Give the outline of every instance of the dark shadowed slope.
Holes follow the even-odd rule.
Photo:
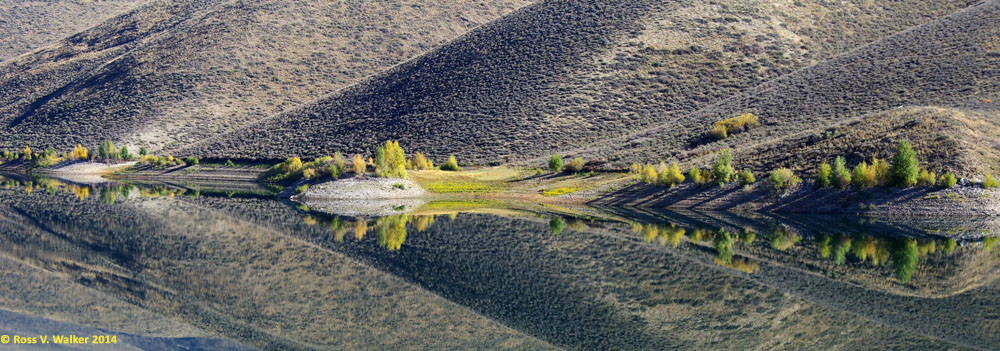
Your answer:
[[[101,0],[95,1],[61,0],[30,1],[18,0],[1,0],[0,5],[0,53],[0,62],[4,61],[44,46],[54,41],[92,26],[145,2],[145,0]]]
[[[215,138],[179,153],[252,158],[279,158],[293,155],[316,156],[337,151],[369,151],[372,145],[384,139],[399,139],[405,148],[429,152],[438,159],[454,152],[462,159],[483,162],[498,162],[588,145],[598,140],[680,118],[752,87],[857,46],[970,5],[974,1],[946,1],[850,2],[800,1],[784,3],[627,0],[551,0],[532,5],[474,31],[452,43],[344,91],[240,131]]]
[[[155,150],[164,145],[180,146],[323,96],[424,52],[529,2],[525,0],[465,0],[441,2],[416,0],[385,2],[291,1],[157,0],[35,53],[13,59],[0,66],[0,148],[45,147],[51,145],[62,149],[80,143],[93,146],[105,138],[137,149],[142,144]]]
[[[733,147],[738,161],[745,160],[762,171],[781,165],[802,168],[816,166],[816,160],[839,154],[851,156],[856,160],[877,153],[888,154],[895,140],[904,137],[914,140],[920,154],[933,165],[971,174],[988,170],[997,163],[996,141],[1000,133],[1000,33],[1000,1],[989,1],[773,81],[689,115],[669,121],[646,131],[575,152],[593,157],[606,157],[617,163],[673,158],[695,164],[707,163],[713,152],[724,147]],[[713,121],[750,111],[760,116],[762,126],[716,142],[708,135]]]

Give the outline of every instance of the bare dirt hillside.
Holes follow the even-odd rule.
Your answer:
[[[163,146],[176,148],[323,96],[433,48],[480,25],[527,4],[528,0],[464,0],[443,2],[419,0],[382,2],[326,1],[290,1],[156,0],[34,53],[0,64],[0,149],[55,146],[64,148],[79,143],[94,145],[104,139],[136,148],[145,144],[155,150]]]
[[[0,62],[4,61],[44,46],[52,42],[92,26],[145,2],[145,0],[47,0],[43,1],[3,0],[0,3],[0,37]]]
[[[178,153],[251,158],[280,158],[293,155],[316,156],[337,151],[369,151],[374,144],[386,139],[399,139],[408,150],[422,150],[440,159],[451,153],[471,162],[496,163],[591,145],[597,141],[673,121],[686,119],[693,113],[759,85],[883,37],[972,5],[976,1],[910,1],[876,2],[780,1],[766,2],[615,0],[550,0],[537,3],[480,28],[443,47],[336,94],[233,133],[226,133]]]
[[[933,22],[920,26],[767,83],[682,117],[668,121],[648,130],[575,152],[619,164],[656,159],[677,159],[691,163],[707,163],[712,153],[724,147],[734,147],[736,157],[759,169],[783,165],[806,169],[817,166],[816,160],[840,155],[851,156],[856,161],[877,153],[886,156],[897,139],[908,138],[914,141],[921,155],[938,169],[946,168],[971,175],[998,166],[997,139],[1000,135],[1000,44],[1000,1],[989,1]],[[713,122],[747,112],[759,115],[761,126],[719,141],[709,135]]]

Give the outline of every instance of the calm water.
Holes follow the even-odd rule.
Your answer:
[[[27,336],[48,335],[116,335],[118,344],[89,346],[93,349],[296,350],[537,350],[560,349],[611,350],[714,349],[995,349],[1000,347],[1000,250],[994,248],[1000,224],[996,219],[898,219],[839,216],[790,217],[607,208],[575,208],[462,201],[411,203],[300,204],[270,199],[273,190],[246,185],[126,184],[87,186],[49,179],[21,179],[9,176],[0,180],[0,334]],[[19,349],[58,349],[48,344]]]

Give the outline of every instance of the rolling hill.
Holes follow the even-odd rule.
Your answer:
[[[104,0],[90,1],[68,0],[26,1],[18,0],[2,0],[0,6],[0,33],[5,33],[0,39],[0,62],[4,61],[44,46],[54,41],[92,26],[141,4],[144,0]]]
[[[287,1],[154,0],[90,29],[66,38],[44,49],[0,64],[0,149],[53,146],[61,149],[79,143],[94,145],[105,138],[136,149],[143,144],[154,149],[184,145],[323,96],[408,59],[528,3],[528,0],[469,0],[441,2],[410,0],[393,2]]]
[[[635,161],[674,159],[696,164],[707,164],[712,153],[723,147],[732,147],[738,161],[762,171],[780,165],[808,169],[819,165],[817,160],[840,155],[850,156],[855,161],[875,155],[887,157],[896,140],[904,137],[913,140],[919,154],[935,169],[950,169],[969,176],[982,173],[1000,164],[996,141],[1000,134],[1000,44],[1000,29],[995,25],[1000,18],[1000,2],[990,1],[904,32],[772,81],[693,113],[647,130],[575,152],[619,164]],[[761,126],[717,142],[708,135],[713,122],[746,112],[760,115]]]
[[[891,34],[967,7],[975,1],[828,2],[824,1],[739,2],[567,0],[549,0],[531,5],[471,32],[442,47],[328,97],[176,152],[206,156],[273,159],[291,156],[319,156],[337,151],[368,151],[381,140],[398,139],[407,150],[424,151],[439,159],[454,153],[462,160],[478,163],[502,163],[593,144],[598,141],[668,123],[688,120],[691,115],[750,89]]]

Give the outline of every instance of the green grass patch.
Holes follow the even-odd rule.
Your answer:
[[[559,196],[572,193],[581,189],[573,187],[558,187],[553,189],[545,190],[541,191],[542,195],[547,196]]]
[[[437,193],[477,193],[499,191],[498,187],[489,184],[477,182],[444,182],[432,182],[422,185],[429,191]]]

